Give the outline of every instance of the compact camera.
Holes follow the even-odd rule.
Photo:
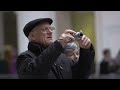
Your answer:
[[[81,32],[76,32],[75,36],[74,34],[75,39],[80,39],[83,35],[83,33]]]

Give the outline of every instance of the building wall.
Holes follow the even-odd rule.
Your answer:
[[[12,46],[12,47],[17,49],[17,35],[16,22],[16,16],[14,12],[4,12],[3,14],[3,18],[4,22],[3,23],[4,33],[3,37],[4,35],[4,45],[7,45]]]
[[[120,36],[120,12],[118,11],[99,11],[95,12],[96,16],[95,14],[96,18],[96,25],[97,41],[97,46],[99,54],[98,53],[99,60],[97,61],[101,61],[102,57],[102,54],[101,54],[104,49],[106,48],[110,48],[112,53],[112,57],[115,58],[118,51],[119,49],[120,51],[120,44],[119,40]]]
[[[56,13],[57,27],[57,38],[61,37],[60,36],[64,31],[64,30],[68,29],[72,29],[73,28],[72,25],[71,16],[71,12],[69,11],[57,11]]]
[[[91,12],[85,11],[76,11],[78,12],[73,11],[72,14],[72,19],[73,27],[75,31],[79,31],[82,30],[85,35],[90,38],[92,43],[93,43],[94,47],[96,46],[96,38],[95,33],[94,18],[94,14],[91,10]]]

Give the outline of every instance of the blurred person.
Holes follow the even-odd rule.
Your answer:
[[[116,57],[116,60],[118,65],[120,68],[120,49]]]
[[[16,74],[17,73],[16,70],[16,62],[17,56],[17,52],[16,48],[13,48],[12,53],[13,53],[12,56],[12,60],[10,68],[10,73],[12,74]]]
[[[119,50],[117,55],[116,56],[115,60],[116,62],[117,67],[118,65],[118,69],[116,73],[118,73],[119,75],[120,71],[120,50]]]
[[[10,74],[10,68],[12,61],[12,47],[10,45],[6,45],[5,48],[4,54],[4,58],[7,63],[8,69],[8,74]]]
[[[80,49],[79,46],[77,42],[72,42],[72,43],[69,43],[65,46],[65,49],[64,52],[63,52],[67,59],[70,60],[70,65],[72,66],[75,64],[79,61],[79,57],[80,57]],[[95,62],[93,64],[92,66],[91,74],[94,74],[95,73]],[[95,61],[95,60],[94,61]]]
[[[20,79],[88,79],[89,76],[91,72],[91,67],[94,61],[94,58],[95,54],[93,45],[91,43],[90,39],[84,35],[81,38],[78,42],[79,44],[81,53],[80,54],[79,60],[76,64],[71,67],[70,68],[69,61],[70,60],[64,60],[60,61],[60,57],[62,59],[61,55],[64,51],[65,46],[69,43],[73,42],[74,41],[74,37],[73,36],[76,32],[72,30],[68,29],[64,31],[61,36],[57,40],[53,42],[52,34],[54,29],[51,25],[53,21],[52,19],[48,18],[39,18],[41,19],[36,19],[26,24],[23,30],[26,37],[28,38],[29,42],[28,46],[28,50],[22,53],[18,56],[16,64],[17,64],[17,72]]]
[[[6,60],[3,58],[2,57],[0,52],[0,74],[8,74],[8,68],[9,70],[8,65],[8,64]]]
[[[5,48],[5,52],[4,56],[5,54],[5,59],[7,63],[8,67],[8,73],[11,74],[15,74],[16,72],[16,60],[17,58],[15,49],[10,45],[6,45]]]
[[[109,49],[105,49],[103,52],[103,56],[104,56],[102,61],[100,65],[100,73],[103,74],[108,74],[114,72],[118,70],[118,66],[115,60],[111,57],[111,53]]]

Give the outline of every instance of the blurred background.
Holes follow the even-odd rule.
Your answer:
[[[10,79],[14,79],[18,78],[16,72],[16,59],[17,55],[26,50],[27,50],[28,40],[24,35],[23,31],[23,27],[24,27],[26,23],[34,19],[39,18],[48,17],[52,18],[54,22],[53,22],[52,26],[53,26],[57,29],[53,32],[53,36],[54,40],[58,39],[60,35],[64,32],[65,29],[72,29],[76,31],[78,31],[82,30],[84,34],[90,38],[95,48],[95,50],[96,54],[94,63],[91,76],[90,75],[90,79],[120,79],[120,11],[0,11],[0,79],[4,79],[5,78]]]

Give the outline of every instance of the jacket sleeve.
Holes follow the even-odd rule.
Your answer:
[[[91,72],[92,66],[94,63],[95,52],[92,44],[90,48],[91,49],[86,49],[80,48],[80,57],[78,63],[77,63],[73,66],[72,67],[72,75],[73,79],[88,79]]]
[[[48,73],[52,66],[59,56],[63,51],[64,50],[61,44],[57,41],[56,40],[53,44],[46,49],[35,59],[33,59],[30,55],[26,55],[22,54],[24,55],[19,55],[17,59],[17,71],[19,78],[36,78],[40,77],[39,78],[41,77],[42,79],[47,78]]]

